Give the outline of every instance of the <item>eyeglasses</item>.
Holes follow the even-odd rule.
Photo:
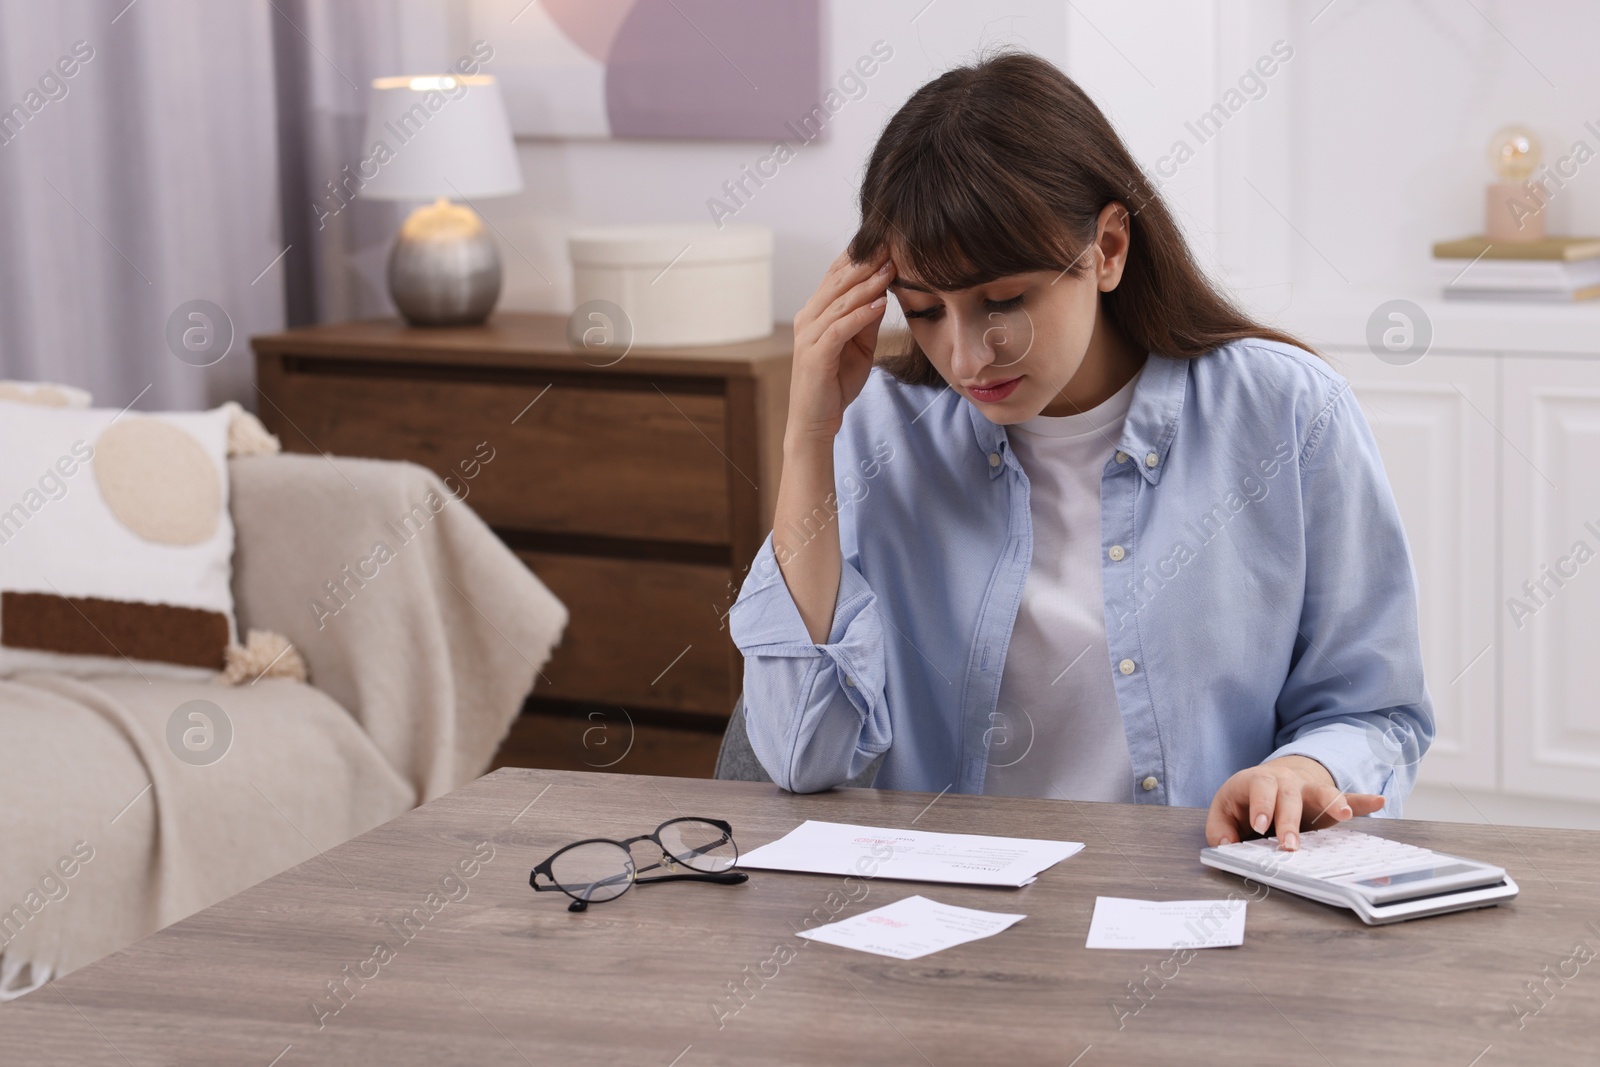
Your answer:
[[[720,820],[686,817],[665,821],[652,833],[620,841],[609,839],[587,839],[563,847],[531,870],[529,881],[535,892],[560,891],[574,898],[567,910],[583,912],[589,903],[613,900],[632,886],[674,881],[696,881],[738,885],[748,880],[747,873],[732,870],[739,858],[730,823]],[[648,840],[661,849],[661,861],[636,868],[631,847]],[[637,874],[661,868],[675,872],[681,866],[695,873],[674,873],[641,880]],[[544,876],[550,884],[540,884],[539,875]]]

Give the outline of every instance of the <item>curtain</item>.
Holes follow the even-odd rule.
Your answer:
[[[283,325],[283,247],[278,215],[271,0],[61,0],[0,4],[0,377],[64,382],[90,390],[97,406],[187,410],[253,395],[249,336]]]
[[[0,378],[63,382],[89,390],[97,406],[163,410],[206,408],[231,398],[256,408],[250,336],[304,323],[391,314],[384,276],[388,246],[404,214],[401,205],[353,199],[338,188],[344,167],[359,160],[367,84],[375,76],[443,71],[465,46],[466,7],[457,0],[10,0],[0,4]]]
[[[402,204],[353,198],[347,174],[355,174],[362,155],[367,86],[374,77],[445,72],[464,48],[465,6],[453,0],[274,0],[273,45],[276,59],[279,163],[281,210],[287,242],[287,318],[291,325],[394,314],[386,289],[387,252],[406,212]]]

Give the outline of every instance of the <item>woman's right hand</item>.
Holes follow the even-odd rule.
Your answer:
[[[886,246],[862,263],[852,263],[846,250],[835,259],[815,293],[794,318],[795,348],[786,439],[795,442],[830,442],[839,433],[845,408],[859,395],[869,375],[894,268]]]
[[[844,410],[861,392],[868,378],[894,267],[886,247],[861,264],[851,262],[847,251],[834,261],[815,293],[795,317],[795,346],[783,464],[775,510],[772,546],[786,585],[813,642],[827,641],[842,573],[841,543],[837,527],[838,506],[834,491],[833,442],[842,425]]]

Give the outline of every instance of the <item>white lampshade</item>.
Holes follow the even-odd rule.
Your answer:
[[[523,189],[523,183],[514,143],[499,86],[492,75],[449,75],[375,78],[369,91],[367,120],[361,148],[361,197],[392,200],[463,199],[509,195]]]

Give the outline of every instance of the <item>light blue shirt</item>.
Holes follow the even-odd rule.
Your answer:
[[[1133,765],[1128,801],[1204,807],[1232,773],[1272,758],[1298,753],[1323,763],[1343,791],[1383,794],[1385,815],[1398,816],[1435,727],[1421,664],[1415,577],[1401,524],[1373,436],[1345,379],[1309,353],[1272,341],[1229,342],[1197,359],[1148,356],[1119,439],[1108,442],[1101,482],[1102,582],[1109,660],[1072,668],[1110,671]],[[757,555],[729,615],[731,635],[744,656],[744,702],[751,748],[778,785],[811,792],[849,781],[884,753],[872,785],[891,789],[982,793],[1003,667],[1033,547],[1028,479],[1008,445],[1008,432],[948,387],[908,386],[875,368],[835,438],[836,496],[783,539],[791,548],[836,522],[844,562],[827,643],[813,643],[778,568],[770,534]]]

